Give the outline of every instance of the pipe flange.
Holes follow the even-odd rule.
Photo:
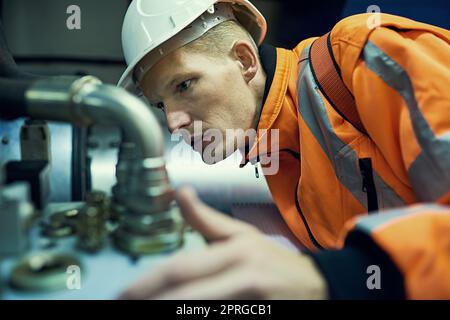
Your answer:
[[[124,218],[125,220],[128,216],[132,220],[125,225],[120,225],[114,234],[114,243],[118,249],[132,255],[141,255],[157,253],[175,250],[182,245],[185,225],[178,208],[174,207],[169,211],[160,215],[157,219],[151,220],[150,218],[146,221],[146,217],[139,217],[134,222],[131,214]]]
[[[118,249],[132,256],[136,256],[161,253],[173,251],[181,247],[183,242],[183,233],[180,231],[175,231],[171,233],[167,233],[155,235],[138,235],[131,233],[124,229],[120,228],[115,232],[114,243]]]
[[[182,222],[181,217],[177,208],[172,208],[167,211],[154,214],[139,215],[130,213],[120,216],[119,221],[121,227],[125,229],[129,230],[138,234],[157,234],[162,233],[167,231],[170,232],[174,229],[178,228],[180,223]]]

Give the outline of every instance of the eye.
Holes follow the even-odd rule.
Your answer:
[[[157,108],[163,111],[165,110],[165,107],[163,102],[159,102],[156,104],[156,108]]]
[[[177,91],[181,93],[186,91],[190,88],[192,81],[193,80],[187,80],[185,81],[184,81],[177,85]]]

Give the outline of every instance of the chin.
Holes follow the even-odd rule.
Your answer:
[[[211,148],[211,145],[208,149],[208,145],[206,145],[202,148],[202,152],[196,151],[199,152],[204,163],[210,165],[216,164],[224,160],[231,155],[234,151],[229,154],[226,152],[226,148],[222,145],[214,147],[214,149]]]
[[[203,162],[208,165],[214,165],[224,160],[225,159],[219,159],[221,160],[215,159],[205,159],[203,156],[202,158]]]
[[[219,151],[219,156],[213,156],[209,153],[208,152],[206,153],[203,151],[204,152],[200,153],[202,159],[205,164],[211,165],[216,164],[224,160],[229,156],[227,155],[224,153],[226,152],[221,153],[221,155]],[[225,156],[221,156],[224,155],[224,154],[226,155]]]

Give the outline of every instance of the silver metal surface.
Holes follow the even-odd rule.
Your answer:
[[[31,244],[30,255],[44,252],[48,254],[77,256],[80,263],[80,289],[63,288],[58,291],[30,291],[18,290],[10,286],[3,287],[2,299],[22,299],[42,300],[53,299],[114,299],[129,285],[153,269],[170,256],[167,252],[162,252],[144,256],[137,259],[131,258],[127,255],[118,253],[108,240],[104,249],[95,254],[88,253],[77,250],[77,236],[71,236],[55,241],[44,236],[40,232],[40,227],[31,229]],[[191,232],[184,232],[183,241],[180,251],[191,251],[205,247],[205,242],[199,234]],[[48,218],[54,213],[81,208],[84,203],[51,203],[43,214],[43,218]],[[0,278],[4,279],[6,285],[11,277],[13,269],[21,260],[21,258],[7,258],[0,265]],[[65,270],[61,270],[67,280],[70,275]]]
[[[21,155],[20,150],[20,129],[24,121],[23,119],[19,119],[14,121],[8,121],[0,120],[0,166],[11,160],[20,160]]]
[[[34,209],[30,202],[30,196],[28,184],[21,182],[17,182],[6,186],[0,184],[0,258],[3,256],[18,254],[22,253],[28,248],[29,242],[28,233],[34,213]]]
[[[101,81],[91,76],[82,77],[66,76],[58,76],[45,78],[36,81],[25,93],[28,106],[28,112],[30,116],[36,119],[50,120],[68,122],[81,126],[87,126],[93,123],[89,117],[85,116],[84,112],[79,112],[78,108],[75,108],[74,103],[75,96],[84,88],[88,85],[100,84]]]
[[[243,168],[239,168],[240,156],[234,153],[230,158],[212,166],[204,163],[199,155],[192,150],[190,146],[181,141],[171,141],[170,135],[166,132],[164,141],[166,152],[165,157],[166,167],[171,185],[175,188],[187,185],[195,188],[199,194],[200,198],[210,205],[231,214],[232,205],[246,203],[250,204],[273,203],[272,198],[263,174],[257,179],[255,175],[255,167],[249,164]],[[114,169],[117,162],[117,149],[107,149],[106,143],[89,152],[92,158],[90,167],[93,187],[98,190],[109,192],[116,182],[114,174]],[[112,127],[108,131],[104,130],[93,133],[92,139],[96,141],[112,141],[108,136],[117,136]],[[262,168],[258,164],[260,173]],[[128,174],[125,169],[124,174]]]
[[[100,190],[104,192],[108,195],[111,195],[111,189],[116,183],[116,176],[115,172],[118,159],[118,149],[120,145],[121,137],[120,129],[116,126],[94,125],[89,129],[88,144],[88,156],[90,159],[90,166],[91,186],[93,190]]]
[[[64,123],[49,122],[49,126],[51,135],[51,149],[52,155],[50,177],[50,195],[49,202],[64,202],[71,201],[72,197],[72,159],[73,145],[72,141],[73,135],[72,125]]]
[[[73,134],[71,125],[66,123],[48,122],[51,138],[51,155],[50,182],[50,196],[49,201],[60,202],[66,202],[71,200],[72,171],[72,138]],[[14,121],[0,121],[0,166],[12,160],[21,160],[20,139],[20,129],[25,119],[19,119]]]
[[[86,85],[78,94],[74,96],[74,100],[77,105],[77,112],[82,113],[91,119],[92,123],[105,124],[114,124],[120,127],[123,133],[122,142],[134,142],[140,159],[159,157],[163,156],[164,150],[163,137],[161,129],[159,124],[151,110],[139,99],[119,88],[108,85]]]
[[[142,239],[144,237],[147,242],[160,241],[158,245],[162,250],[166,250],[165,246],[172,248],[174,244],[169,244],[167,240],[159,241],[159,234],[155,234],[155,228],[147,228],[145,235],[142,231],[143,226],[135,229],[122,225],[128,215],[148,216],[154,214],[166,214],[166,220],[172,220],[172,228],[169,232],[175,244],[179,244],[181,235],[181,222],[176,217],[179,213],[169,209],[172,201],[172,190],[169,183],[163,157],[164,151],[164,145],[162,132],[156,117],[141,100],[122,89],[109,85],[103,85],[94,77],[87,76],[82,78],[61,77],[39,80],[26,93],[29,115],[37,118],[71,122],[81,126],[89,126],[93,124],[115,125],[120,127],[122,138],[118,164],[116,172],[117,182],[113,190],[114,206],[118,215],[123,217],[119,222],[118,233],[119,243],[133,243],[125,240],[131,237]],[[156,246],[136,246],[130,245],[128,249],[131,254],[143,254],[142,248],[151,248]],[[138,252],[133,249],[139,247]],[[121,249],[127,249],[121,245]]]

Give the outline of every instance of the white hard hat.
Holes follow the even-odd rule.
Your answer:
[[[249,33],[257,44],[261,44],[266,34],[267,26],[265,19],[261,13],[247,0],[133,0],[128,9],[124,19],[122,30],[122,43],[125,59],[128,67],[117,84],[133,93],[142,94],[138,82],[153,65],[164,56],[196,39],[218,24],[228,20],[237,20]],[[146,66],[143,68],[136,68],[137,64]],[[140,62],[145,58],[145,64]]]

